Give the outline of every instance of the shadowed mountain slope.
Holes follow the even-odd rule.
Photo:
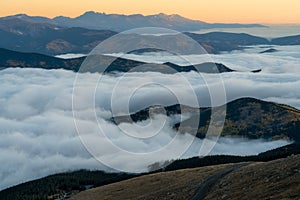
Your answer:
[[[34,53],[27,53],[17,52],[5,49],[0,49],[0,69],[11,68],[31,68],[54,69],[62,69],[71,70],[77,72],[123,72],[136,71],[145,72],[150,71],[154,72],[169,73],[197,71],[205,73],[216,73],[231,72],[235,71],[231,69],[222,64],[214,63],[205,63],[199,64],[192,66],[182,66],[171,63],[158,64],[148,63],[141,62],[122,58],[118,58],[110,56],[98,55],[93,55],[88,57],[84,57],[71,59],[63,59],[40,54]],[[85,60],[84,68],[80,69],[81,65]],[[139,66],[143,66],[136,69],[134,69]]]
[[[45,19],[40,17],[32,18],[23,15],[21,16],[0,18],[0,37],[6,40],[0,40],[0,48],[5,48],[17,51],[40,53],[50,55],[54,55],[70,53],[88,53],[104,40],[116,34],[110,27],[102,28],[101,30],[97,30],[80,26],[80,22],[76,21],[74,25],[70,27],[66,27],[56,23],[52,23]],[[212,33],[200,35],[189,33],[184,33],[190,36],[203,46],[208,53],[218,53],[221,51],[230,51],[236,49],[241,49],[243,45],[267,44],[269,43],[266,39],[244,34],[226,33]],[[182,38],[175,35],[160,35],[160,41],[165,41],[165,49],[173,49],[172,44],[180,44],[184,46]],[[146,38],[155,40],[159,36],[132,34],[132,41],[143,44],[143,39]],[[117,24],[124,25],[124,23],[120,22],[113,25],[117,27]],[[88,21],[93,24],[98,24],[91,21]],[[130,40],[131,36],[125,36]],[[144,28],[146,24],[142,23]],[[118,22],[118,19],[113,18]],[[167,41],[173,41],[168,43]]]
[[[226,113],[222,113],[225,111],[224,106],[213,108],[216,115],[226,115],[224,126],[222,130],[222,136],[244,137],[251,139],[279,139],[281,138],[300,141],[300,111],[290,106],[268,102],[252,98],[241,98],[228,103],[226,106]],[[211,120],[212,114],[212,108],[192,108],[187,106],[173,105],[173,106],[164,107],[167,115],[184,114],[188,114],[192,116],[188,119],[174,125],[176,129],[180,127],[179,131],[183,133],[197,133],[196,136],[200,138],[204,138]],[[112,119],[116,124],[132,121],[141,121],[149,118],[149,112],[150,108],[147,108],[136,113],[134,113],[129,116],[117,116]],[[212,125],[213,126],[218,127],[222,125],[217,119]],[[194,126],[197,122],[194,121],[199,119],[200,119],[198,127]]]
[[[5,39],[0,40],[0,47],[17,51],[42,53],[49,55],[55,55],[67,53],[85,53],[90,51],[97,45],[102,41],[116,34],[116,32],[105,30],[90,30],[82,28],[75,27],[69,28],[62,27],[52,24],[46,23],[25,21],[18,18],[0,18],[0,37]]]

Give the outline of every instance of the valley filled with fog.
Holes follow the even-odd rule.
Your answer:
[[[128,102],[124,96],[128,88],[143,82],[159,82],[175,91],[181,96],[190,96],[189,91],[178,81],[181,77],[188,82],[193,90],[201,107],[218,106],[211,103],[207,85],[216,84],[216,80],[223,80],[227,102],[243,97],[252,97],[263,100],[290,105],[299,109],[300,105],[300,55],[300,46],[253,46],[243,50],[209,56],[214,62],[223,64],[238,72],[215,74],[206,74],[204,80],[197,72],[186,72],[174,74],[164,74],[153,72],[134,72],[126,74],[125,78],[120,74],[102,76],[101,89],[96,86],[99,80],[99,74],[93,73],[77,74],[71,71],[61,70],[26,69],[6,69],[0,71],[1,87],[0,94],[1,112],[0,121],[0,169],[1,189],[27,181],[55,173],[80,169],[97,169],[112,171],[109,167],[103,165],[90,154],[82,143],[74,118],[74,108],[71,102],[75,99],[77,103],[76,118],[82,125],[78,128],[92,139],[97,136],[101,144],[97,144],[102,153],[101,157],[109,161],[113,165],[124,165],[124,169],[134,172],[147,171],[150,164],[175,159],[199,156],[199,148],[204,141],[187,134],[175,138],[176,133],[172,126],[176,120],[176,116],[168,117],[157,115],[153,119],[138,123],[142,126],[146,124],[149,131],[158,129],[158,134],[147,140],[131,137],[123,133],[122,128],[139,131],[137,124],[122,124],[121,129],[109,120],[112,116],[111,109],[112,93],[117,82],[122,79],[122,84],[117,85],[120,92],[114,96],[115,108],[120,108],[120,114],[123,107],[129,103],[131,111],[135,112],[148,106],[153,102],[165,105],[172,105],[177,103],[172,93],[168,93],[164,88],[149,84],[136,91],[135,96]],[[209,155],[225,154],[230,155],[255,155],[261,152],[285,145],[292,141],[282,140],[267,141],[260,139],[254,140],[226,137],[219,139]],[[158,63],[172,62],[181,65],[189,65],[176,57],[165,53],[145,53],[140,55],[130,54],[112,54],[121,55],[125,58],[147,62]],[[130,152],[149,153],[164,148],[165,153],[138,159],[120,153],[122,149]],[[98,135],[100,123],[101,129],[119,149],[112,149],[103,141],[107,138]],[[202,63],[207,61],[200,55],[182,55],[195,64]],[[184,151],[178,151],[177,146],[183,146],[192,140],[192,145]],[[74,97],[74,82],[76,78],[81,83]],[[270,48],[277,49],[272,53],[259,53]],[[262,69],[261,73],[250,73],[250,70]],[[90,96],[88,91],[94,91],[94,96]],[[175,144],[165,147],[171,141]],[[88,102],[96,103],[92,106]],[[161,121],[165,122],[161,128]],[[97,120],[93,120],[96,114]]]

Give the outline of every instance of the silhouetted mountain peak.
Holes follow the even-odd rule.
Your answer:
[[[106,13],[102,13],[93,11],[88,11],[86,12],[81,15],[75,18],[77,19],[92,18],[100,17],[102,16],[106,16]]]
[[[28,17],[28,15],[26,14],[18,14],[14,16],[17,18],[21,18]]]
[[[23,14],[18,14],[5,17],[0,18],[0,19],[4,20],[13,19],[18,19],[26,22],[37,23],[51,23],[51,24],[53,23],[52,20],[46,17],[38,16],[30,16],[26,14],[21,13]]]

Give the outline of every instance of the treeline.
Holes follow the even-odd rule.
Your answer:
[[[133,175],[124,173],[108,173],[101,171],[97,171],[79,170],[81,171],[70,172],[53,175],[40,179],[21,184],[7,189],[0,192],[0,200],[44,200],[49,198],[47,197],[57,194],[62,194],[60,195],[71,193],[72,191],[76,191],[80,192],[90,187],[97,187],[108,184],[121,181],[133,177]]]
[[[265,162],[281,158],[284,158],[293,154],[295,154],[295,155],[300,153],[300,143],[292,143],[294,144],[286,145],[286,146],[271,150],[264,152],[254,156],[238,156],[218,155],[202,157],[197,157],[186,159],[181,160],[177,160],[173,162],[169,165],[160,171],[170,171],[189,168],[193,168],[214,165],[225,164],[229,163],[250,162]]]
[[[62,173],[53,175],[37,180],[21,184],[7,189],[0,192],[0,200],[47,200],[51,195],[60,194],[68,194],[74,191],[80,192],[90,187],[97,187],[121,181],[138,176],[144,175],[146,174],[138,174],[112,173],[108,173],[101,171],[95,171],[81,170],[76,172]],[[193,158],[175,161],[166,167],[152,173],[163,171],[171,171],[180,169],[193,168],[207,166],[230,163],[246,162],[255,161],[264,162],[286,157],[295,154],[295,155],[300,153],[300,143],[294,143],[289,145],[265,152],[255,156],[232,156],[222,155],[208,156],[201,158],[197,157]]]

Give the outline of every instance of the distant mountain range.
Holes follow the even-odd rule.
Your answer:
[[[247,138],[252,139],[280,139],[280,138],[293,140],[299,142],[300,142],[300,135],[298,134],[300,129],[300,111],[287,105],[283,105],[251,98],[241,98],[227,104],[225,122],[221,136],[230,136]],[[165,108],[167,115],[184,114],[191,115],[191,117],[173,126],[176,130],[180,125],[180,132],[196,133],[196,136],[200,138],[205,138],[212,115],[212,108],[194,108],[182,105],[175,105],[166,107]],[[118,116],[111,119],[114,122],[118,124],[123,123],[142,121],[149,118],[149,112],[150,108],[146,108],[129,116]],[[214,112],[221,112],[223,109],[221,105],[220,107],[216,107]],[[194,127],[194,121],[200,119],[199,126]],[[152,107],[152,113],[159,114],[160,108],[157,113],[154,106],[154,111]],[[219,120],[214,123],[213,125],[219,124]]]
[[[188,33],[184,33],[196,41],[203,46],[208,53],[212,53],[216,54],[221,52],[223,51],[227,51],[240,50],[244,48],[244,46],[270,44],[270,41],[264,38],[250,35],[249,34],[241,33],[237,33],[217,32],[213,32],[209,33],[203,34]]]
[[[300,45],[300,35],[296,35],[294,36],[290,36],[286,37],[276,38],[272,40],[272,44],[277,45]]]
[[[0,18],[0,38],[6,38],[1,40],[0,41],[0,48],[4,48],[16,51],[41,53],[48,55],[55,55],[69,53],[88,53],[102,41],[118,33],[117,32],[106,30],[92,30],[84,28],[74,27],[63,27],[49,22],[46,18],[39,17],[17,16]],[[243,46],[254,45],[268,45],[272,44],[285,45],[300,45],[300,36],[296,36],[277,38],[270,41],[264,38],[243,34],[218,32],[203,34],[185,33],[185,34],[196,40],[199,44],[203,46],[208,53],[219,53],[223,51],[229,51],[243,49]],[[175,35],[161,35],[160,41],[166,41],[167,49],[173,49],[175,44],[182,44],[182,38]],[[138,44],[144,44],[145,38],[158,37],[158,36],[147,35],[149,36],[133,34],[131,35],[127,35],[128,39],[132,39]],[[125,44],[117,44],[120,45],[127,45]],[[183,43],[183,45],[188,45]]]
[[[25,21],[21,19],[15,18],[2,18],[0,21],[0,38],[6,38],[0,41],[0,47],[18,51],[44,53],[44,54],[53,55],[62,54],[68,52],[80,53],[81,52],[88,52],[96,46],[100,42],[117,33],[116,32],[104,30],[102,31],[90,30],[82,28],[66,28],[47,23]]]
[[[107,73],[112,72],[117,72],[140,71],[144,72],[148,71],[166,73],[187,72],[192,71],[196,71],[206,73],[216,73],[233,72],[233,70],[222,64],[209,62],[195,65],[183,66],[178,65],[169,62],[162,64],[146,63],[123,58],[119,58],[111,56],[97,55],[93,55],[88,57],[84,57],[69,59],[64,59],[58,58],[36,53],[26,53],[18,52],[0,48],[0,69],[13,68],[28,68],[55,69],[60,69],[71,70],[75,72],[103,72]],[[83,61],[88,62],[92,62],[91,66],[88,63],[84,69],[80,69],[81,65]],[[143,65],[141,70],[135,70],[135,67]],[[252,72],[259,72],[259,70],[256,70]]]
[[[216,28],[236,28],[259,27],[264,27],[263,25],[257,24],[226,24],[218,23],[212,24],[197,20],[191,20],[175,14],[171,15],[167,15],[162,13],[154,15],[150,15],[146,16],[139,14],[130,15],[112,14],[108,14],[89,11],[77,17],[73,18],[63,16],[59,16],[52,19],[44,17],[36,16],[29,16],[24,14],[20,14],[12,16],[5,17],[5,19],[18,19],[23,20],[29,22],[46,23],[53,24],[57,26],[66,27],[78,27],[90,29],[101,30],[105,30],[122,31],[134,28],[149,27],[158,27],[167,28],[180,31],[195,31],[203,29]]]

